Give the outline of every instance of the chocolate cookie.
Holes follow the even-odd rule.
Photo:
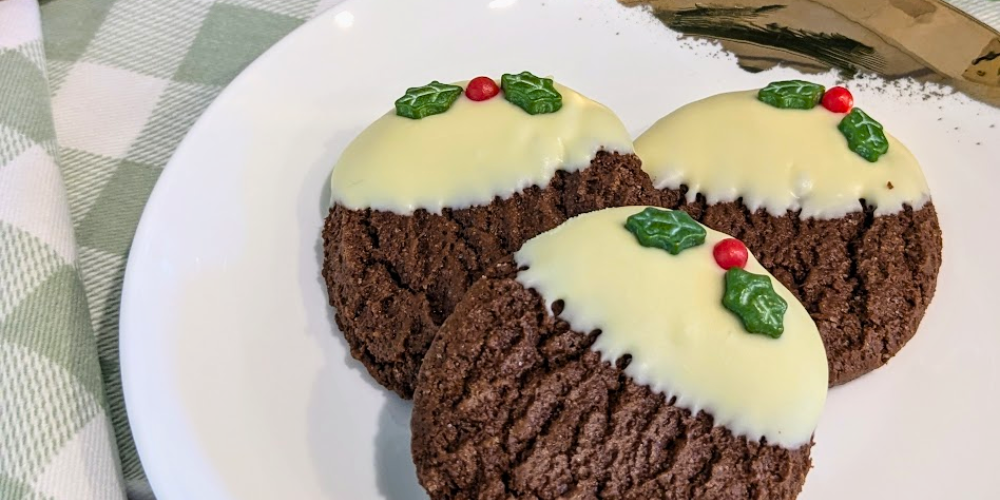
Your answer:
[[[934,205],[918,162],[903,144],[884,131],[882,125],[854,106],[849,91],[838,87],[824,94],[824,87],[807,81],[775,82],[761,90],[723,94],[688,104],[663,118],[636,140],[636,149],[660,194],[656,205],[688,211],[697,220],[742,239],[763,265],[804,303],[819,328],[828,353],[830,385],[842,384],[884,365],[913,337],[934,294],[942,256],[942,235]]]
[[[634,382],[622,372],[629,358],[620,358],[614,366],[590,348],[599,332],[579,333],[548,313],[541,297],[511,278],[485,279],[475,285],[444,327],[426,356],[415,395],[412,450],[420,481],[433,500],[533,498],[722,499],[793,499],[800,491],[810,468],[810,444],[791,450],[748,440],[714,424],[712,416],[672,406],[673,401]]]
[[[600,152],[589,168],[571,173],[560,171],[545,188],[534,186],[504,199],[497,199],[487,205],[432,214],[420,209],[409,216],[369,209],[353,210],[334,204],[323,228],[324,258],[323,276],[328,286],[330,304],[336,308],[336,320],[351,349],[352,356],[362,362],[376,381],[405,398],[410,398],[421,361],[437,331],[473,283],[495,263],[520,248],[527,239],[555,227],[571,216],[603,208],[643,203],[652,195],[652,187],[635,156]]]
[[[806,311],[778,284],[771,292],[770,278],[750,255],[727,272],[711,255],[726,235],[700,231],[694,221],[649,208],[629,207],[589,213],[529,241],[511,260],[505,260],[469,290],[433,341],[419,373],[412,420],[412,451],[419,479],[433,500],[533,498],[718,499],[791,499],[798,496],[810,467],[811,436],[826,394],[826,367],[821,340]],[[724,293],[747,297],[754,304],[748,309],[725,305]],[[730,276],[752,276],[751,289],[743,289]],[[776,330],[759,330],[754,320],[769,321]]]
[[[527,73],[504,75],[502,92],[488,79],[476,79],[475,92],[460,95],[462,87],[437,83],[410,89],[397,103],[397,113],[383,116],[356,138],[343,154],[333,173],[333,205],[323,227],[324,257],[323,273],[339,326],[355,358],[362,362],[377,382],[409,399],[421,361],[437,330],[474,281],[498,260],[517,250],[525,240],[554,227],[574,215],[606,207],[645,203],[653,188],[632,150],[631,138],[619,119],[607,108],[567,88]]]

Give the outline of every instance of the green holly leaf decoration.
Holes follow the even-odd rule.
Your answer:
[[[773,290],[771,280],[768,276],[751,273],[740,268],[734,267],[728,270],[725,275],[726,285],[725,293],[722,301],[724,306],[740,318],[746,330],[751,333],[762,334],[772,338],[779,338],[783,332],[783,318],[787,308],[787,302]]]
[[[501,86],[506,100],[518,106],[531,115],[557,112],[562,106],[562,95],[554,88],[552,79],[538,77],[526,71],[519,74],[503,74],[501,78]]]
[[[683,250],[703,244],[706,236],[705,228],[692,219],[687,213],[679,210],[663,210],[649,207],[640,212],[627,218],[625,227],[634,234],[639,243],[643,246],[663,249],[673,255],[677,255]]]
[[[810,82],[799,80],[772,82],[758,92],[758,100],[775,107],[783,109],[812,109],[820,102],[825,91],[824,86]]]
[[[841,120],[838,128],[847,140],[849,149],[870,162],[876,162],[882,154],[887,153],[889,145],[881,124],[873,119],[862,110],[855,108]]]
[[[444,84],[437,81],[433,81],[425,86],[408,88],[403,96],[395,101],[396,114],[400,116],[413,119],[420,119],[447,111],[463,92],[462,87],[448,84]]]

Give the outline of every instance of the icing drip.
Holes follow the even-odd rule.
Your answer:
[[[646,207],[626,207],[598,211],[573,218],[562,225],[527,242],[515,256],[518,266],[529,266],[516,277],[522,285],[537,290],[550,305],[559,299],[566,303],[561,315],[576,332],[602,331],[593,347],[610,363],[627,354],[633,357],[624,372],[635,381],[676,400],[676,405],[695,412],[704,410],[735,434],[794,449],[810,441],[826,399],[828,370],[824,347],[816,327],[805,309],[784,286],[771,276],[774,291],[788,303],[782,336],[776,339],[746,332],[739,319],[720,304],[725,290],[725,272],[713,258],[713,246],[729,236],[708,228],[705,243],[672,255],[661,249],[641,246],[624,226],[627,218]],[[751,255],[744,269],[771,277]]]
[[[562,96],[562,107],[557,112],[533,115],[499,97],[479,102],[462,95],[447,112],[414,120],[387,113],[364,130],[345,150],[333,171],[331,182],[333,201],[352,209],[370,208],[404,214],[420,209],[439,214],[443,208],[463,208],[490,203],[496,196],[504,198],[533,185],[545,186],[558,170],[574,171],[586,168],[598,150],[632,153],[631,136],[616,115],[606,107],[556,83],[556,88]]]
[[[721,94],[686,105],[658,121],[635,141],[636,151],[657,188],[676,188],[687,185],[689,200],[702,193],[710,204],[740,199],[752,210],[763,208],[775,216],[785,215],[786,211],[801,209],[802,218],[837,218],[862,209],[859,199],[876,206],[876,215],[896,213],[906,204],[919,209],[929,198],[929,190],[918,162],[906,147],[888,133],[889,151],[872,164],[850,150],[844,137],[837,127],[845,115],[831,112],[819,106],[809,110],[779,109],[758,101],[754,91]]]

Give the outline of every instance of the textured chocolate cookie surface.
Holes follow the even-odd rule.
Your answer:
[[[574,172],[559,171],[546,187],[531,187],[508,198],[495,200],[488,205],[461,209],[446,209],[439,215],[420,210],[409,216],[374,210],[351,210],[335,204],[328,215],[323,231],[325,263],[322,271],[328,287],[330,304],[336,308],[336,321],[348,342],[352,355],[363,363],[377,382],[405,397],[410,397],[421,360],[439,328],[472,284],[495,262],[519,249],[524,241],[552,228],[575,215],[609,207],[647,203],[655,194],[648,176],[641,170],[637,156],[600,152],[588,168]]]
[[[627,360],[621,360],[613,367],[589,347],[600,332],[579,333],[547,312],[542,297],[511,279],[513,264],[509,264],[505,277],[486,278],[476,283],[441,330],[426,356],[418,381],[412,423],[412,451],[420,480],[432,499],[639,499],[795,499],[810,467],[810,444],[791,450],[750,441],[714,425],[711,416],[674,407],[663,396],[633,382],[622,371]]]
[[[930,201],[917,211],[906,205],[900,213],[875,217],[873,206],[834,220],[802,219],[794,211],[778,218],[763,210],[751,211],[740,201],[710,205],[699,195],[694,202],[686,202],[686,189],[661,189],[657,203],[663,207],[684,210],[703,223],[742,240],[762,265],[786,286],[804,305],[817,325],[827,351],[831,386],[842,384],[882,366],[912,338],[934,294],[942,251],[942,235],[934,205]]]

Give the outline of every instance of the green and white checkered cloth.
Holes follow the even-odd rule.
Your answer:
[[[173,150],[203,110],[234,76],[268,47],[309,18],[342,0],[42,0],[0,0],[0,499],[109,500],[152,498],[131,439],[122,396],[117,347],[119,301],[127,253],[146,199]],[[998,3],[981,0],[954,0],[961,6],[1000,27]]]
[[[173,150],[203,110],[232,78],[261,53],[304,21],[340,0],[48,0],[0,0],[0,499],[107,500],[152,497],[131,438],[122,397],[117,348],[119,300],[128,249],[145,202]]]

